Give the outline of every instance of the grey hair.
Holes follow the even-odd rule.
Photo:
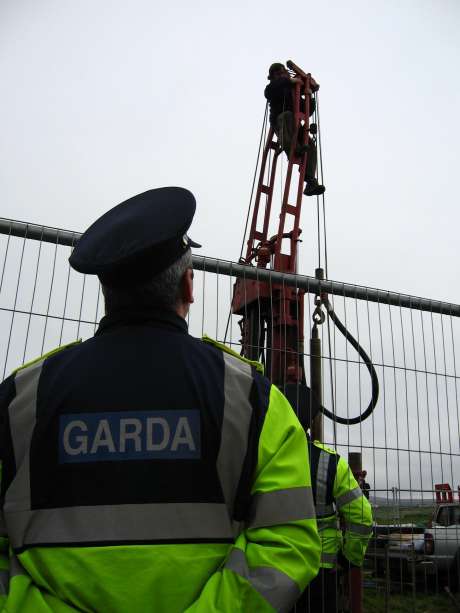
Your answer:
[[[106,313],[129,308],[150,307],[172,310],[176,308],[180,298],[181,281],[186,270],[193,267],[191,250],[189,248],[178,260],[165,270],[151,279],[146,283],[127,288],[116,288],[108,287],[103,285],[102,288],[105,300],[105,307]]]

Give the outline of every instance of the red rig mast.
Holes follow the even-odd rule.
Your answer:
[[[378,400],[379,386],[374,366],[364,350],[341,323],[324,293],[316,296],[310,347],[310,379],[311,389],[307,386],[304,362],[304,290],[279,284],[239,278],[235,283],[232,304],[232,313],[240,316],[242,354],[249,359],[263,361],[267,377],[284,391],[305,426],[312,425],[314,437],[322,441],[322,417],[312,421],[319,411],[334,421],[348,426],[360,423],[371,414]],[[320,87],[310,73],[306,73],[290,60],[287,65],[295,81],[292,90],[293,100],[294,130],[283,188],[282,203],[277,233],[273,236],[268,235],[278,157],[283,152],[272,126],[268,132],[263,151],[245,256],[240,259],[241,263],[263,269],[269,268],[278,272],[295,273],[297,269],[297,248],[301,233],[300,222],[304,182],[310,137],[316,146],[317,124],[310,123],[311,99]],[[317,327],[325,321],[325,312],[360,355],[371,376],[372,398],[366,410],[354,418],[339,417],[322,406],[321,389],[321,347]],[[323,279],[323,269],[317,268],[315,277]]]
[[[350,426],[361,422],[371,414],[378,400],[379,390],[377,375],[369,357],[336,316],[326,294],[322,293],[316,296],[310,347],[310,389],[307,385],[304,361],[304,290],[279,284],[243,278],[236,279],[232,302],[232,313],[240,316],[242,355],[250,359],[262,361],[265,365],[265,373],[272,382],[282,389],[296,411],[303,426],[311,429],[312,438],[324,441],[322,413],[334,421]],[[317,127],[315,123],[310,124],[310,100],[320,87],[310,73],[306,73],[289,60],[287,65],[295,79],[292,91],[293,99],[294,129],[286,174],[283,187],[282,203],[277,232],[272,238],[268,235],[278,157],[283,151],[271,126],[264,146],[245,257],[240,258],[241,263],[263,269],[269,268],[278,272],[295,273],[297,269],[297,252],[301,234],[300,221],[307,157],[311,148],[307,146],[310,138],[316,143]],[[321,348],[318,327],[326,318],[321,306],[340,331],[359,353],[370,373],[372,384],[372,398],[366,410],[355,418],[339,417],[322,406]],[[355,570],[350,579],[351,606],[354,612],[362,611],[361,573]],[[322,268],[316,270],[316,278],[323,279]],[[293,172],[296,166],[299,172]]]
[[[284,184],[282,204],[277,234],[271,237],[268,234],[278,156],[283,152],[271,126],[263,151],[254,206],[245,256],[240,262],[248,264],[281,272],[295,273],[297,268],[297,247],[301,233],[300,222],[307,154],[296,155],[296,143],[307,145],[310,133],[316,140],[316,124],[310,124],[310,96],[320,88],[310,73],[304,72],[292,62],[288,60],[287,65],[291,72],[298,80],[293,88],[293,106],[295,126]],[[278,387],[305,383],[303,360],[304,346],[304,291],[291,287],[240,278],[235,283],[232,307],[232,312],[241,316],[240,325],[242,333],[242,353],[246,358],[264,361],[267,375]],[[271,150],[273,154],[271,168],[268,162]],[[266,173],[269,178],[264,182]],[[262,201],[263,193],[267,197]],[[295,199],[290,196],[295,192]],[[298,172],[293,172],[297,166]]]

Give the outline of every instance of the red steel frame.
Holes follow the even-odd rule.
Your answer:
[[[273,270],[295,274],[297,263],[297,246],[301,232],[300,221],[307,153],[298,156],[295,151],[297,142],[307,145],[310,132],[310,95],[320,87],[310,74],[303,71],[289,60],[286,64],[295,77],[302,81],[293,87],[293,107],[295,126],[284,184],[282,204],[277,234],[269,239],[268,234],[278,156],[283,152],[271,126],[264,146],[254,207],[244,262],[265,269],[270,263]],[[305,379],[299,353],[303,355],[304,331],[304,291],[289,287],[239,278],[235,283],[232,307],[233,313],[241,315],[242,343],[242,354],[249,358],[258,359],[264,349],[268,368],[266,374],[275,384],[298,383]],[[296,165],[299,169],[294,202],[290,199],[291,187],[296,182],[292,172]],[[269,170],[268,183],[263,183],[271,150],[273,154],[272,166]],[[303,110],[301,110],[301,96],[305,96]],[[262,202],[262,194],[266,196],[264,206]],[[287,224],[292,227],[286,232]],[[260,227],[259,216],[263,219]]]
[[[274,271],[295,273],[297,264],[297,246],[301,232],[300,221],[307,153],[297,157],[295,152],[298,134],[300,129],[300,143],[307,145],[310,133],[314,133],[310,126],[310,95],[320,87],[309,73],[305,73],[291,61],[286,64],[296,78],[302,80],[293,87],[293,104],[295,127],[284,185],[281,211],[276,235],[269,239],[268,234],[278,157],[282,151],[275,137],[274,128],[270,128],[264,147],[254,207],[244,262],[265,269],[270,265]],[[273,284],[240,278],[235,282],[232,306],[233,313],[241,315],[242,345],[242,354],[251,359],[260,359],[261,355],[265,355],[266,375],[281,388],[287,384],[305,385],[305,375],[303,362],[304,344],[304,291],[278,284]],[[349,576],[349,593],[351,612],[362,613],[362,575],[360,569],[352,569]],[[292,171],[296,165],[299,169],[295,202],[290,203],[291,185],[295,182]],[[263,183],[271,150],[273,154],[273,162],[268,174],[268,183]],[[301,95],[305,96],[304,110],[301,110]],[[262,195],[265,195],[265,204],[262,212]],[[359,470],[361,470],[361,453],[359,455]],[[285,230],[290,220],[291,230]],[[260,228],[259,216],[264,220]]]

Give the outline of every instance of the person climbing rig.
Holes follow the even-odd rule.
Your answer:
[[[99,276],[105,301],[105,314],[94,337],[55,350],[19,368],[0,385],[0,612],[29,613],[92,611],[96,613],[209,613],[269,613],[288,610],[319,570],[320,550],[308,464],[308,450],[303,429],[284,395],[262,375],[263,368],[214,341],[204,342],[189,335],[186,320],[193,297],[192,247],[199,247],[186,235],[195,212],[195,198],[186,188],[166,187],[141,193],[109,210],[82,235],[69,260],[77,272]]]
[[[361,568],[372,531],[373,518],[371,506],[355,478],[346,460],[335,451],[318,441],[311,441],[308,436],[311,477],[319,532],[321,540],[321,551],[320,572],[302,595],[297,604],[297,611],[306,611],[310,613],[336,613],[338,609],[338,595],[339,579],[337,571],[339,565],[343,571],[349,571],[353,566]]]
[[[295,121],[293,109],[293,89],[296,83],[301,83],[300,78],[292,77],[282,63],[274,63],[270,66],[268,77],[270,82],[266,87],[264,93],[270,107],[270,123],[276,134],[281,147],[289,158],[295,127]],[[301,143],[301,132],[299,128],[295,152],[297,156],[307,152],[307,158],[305,174],[305,185],[304,194],[308,196],[320,195],[325,192],[325,186],[319,184],[316,178],[317,156],[316,144],[309,135],[306,146]],[[311,116],[315,109],[315,98],[310,97],[309,109]],[[305,105],[305,99],[301,98],[301,104]]]

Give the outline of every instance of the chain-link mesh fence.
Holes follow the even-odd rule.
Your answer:
[[[361,452],[376,523],[364,570],[364,602],[366,611],[407,610],[422,611],[457,610],[458,574],[454,572],[460,553],[460,507],[457,490],[460,479],[460,432],[458,354],[460,342],[460,306],[338,282],[321,282],[309,277],[282,275],[212,258],[194,256],[195,300],[189,315],[189,331],[194,336],[209,335],[239,351],[241,334],[237,316],[230,314],[235,278],[243,277],[285,284],[305,290],[305,322],[306,338],[311,327],[314,295],[320,290],[327,293],[334,310],[347,329],[367,351],[376,370],[380,385],[380,398],[374,411],[368,419],[350,427],[324,419],[324,442],[346,457],[351,452]],[[93,335],[105,309],[98,279],[78,274],[69,267],[68,256],[79,235],[72,232],[0,219],[0,367],[4,377],[18,366],[60,345]],[[343,417],[354,417],[362,413],[370,400],[371,384],[366,365],[329,318],[322,326],[323,402],[326,408]],[[453,502],[443,506],[435,503],[434,484],[448,484],[454,489]],[[309,362],[309,353],[305,350],[305,363]]]

